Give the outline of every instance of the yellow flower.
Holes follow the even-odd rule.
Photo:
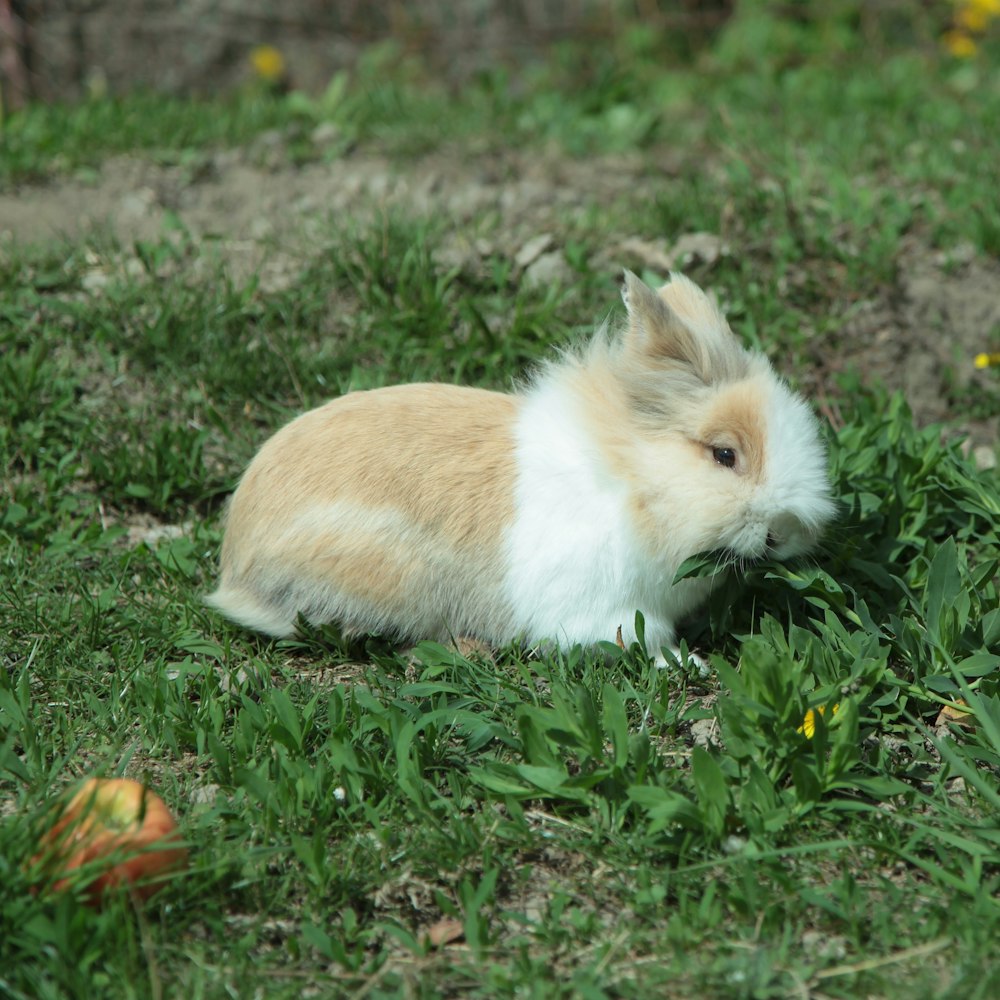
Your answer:
[[[804,717],[802,725],[795,730],[799,733],[804,733],[807,739],[812,739],[814,735],[816,726],[815,719],[815,713],[813,709],[808,709]],[[825,706],[822,705],[817,708],[820,715],[825,715]],[[837,714],[839,707],[839,703],[833,706],[832,711],[833,715]]]
[[[971,4],[960,8],[955,15],[955,21],[958,26],[965,31],[974,34],[983,33],[991,17],[989,13],[977,6]]]
[[[285,59],[279,50],[273,46],[263,45],[253,49],[250,54],[250,62],[257,75],[265,81],[273,84],[281,82],[285,78],[286,68]]]
[[[978,46],[975,41],[966,33],[958,30],[953,30],[945,33],[943,40],[944,46],[951,55],[957,58],[970,58],[976,54]]]
[[[976,11],[980,12],[988,18],[1000,15],[1000,0],[966,0],[965,6]]]
[[[975,356],[974,361],[974,366],[978,369],[984,369],[988,367],[1000,365],[1000,353],[989,353],[983,352]]]

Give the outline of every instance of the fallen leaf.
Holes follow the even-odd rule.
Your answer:
[[[675,264],[674,259],[667,250],[665,244],[661,242],[656,243],[636,237],[630,237],[621,242],[620,247],[621,253],[632,257],[640,261],[643,266],[665,274],[673,269]]]
[[[486,662],[494,663],[494,650],[487,643],[472,637],[459,636],[454,639],[453,644],[455,651],[465,659],[476,657]]]
[[[685,234],[679,237],[670,251],[670,255],[674,262],[675,267],[683,267],[692,263],[699,262],[708,265],[714,264],[720,257],[729,255],[731,251],[727,243],[718,235],[711,233],[699,231]]]
[[[424,942],[431,948],[438,948],[459,941],[464,938],[464,929],[462,921],[452,918],[442,918],[424,930],[422,937]]]
[[[515,256],[515,265],[521,270],[525,270],[543,254],[554,243],[554,236],[549,233],[543,233],[531,239],[521,247]]]
[[[948,723],[952,723],[966,729],[975,729],[975,717],[970,713],[961,711],[961,710],[950,705],[946,705],[941,708],[935,722],[935,728],[940,727],[946,727]],[[963,699],[959,698],[955,699],[956,705],[966,705]]]
[[[620,252],[639,260],[644,266],[664,274],[697,263],[712,265],[721,257],[730,255],[732,248],[719,236],[710,232],[698,231],[682,234],[669,249],[663,241],[652,242],[636,237],[627,238],[619,244]]]

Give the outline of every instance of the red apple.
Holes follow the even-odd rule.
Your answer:
[[[53,888],[59,892],[72,883],[83,885],[89,902],[98,904],[106,892],[123,884],[141,899],[146,899],[164,884],[167,876],[185,865],[188,852],[180,841],[176,822],[161,798],[137,781],[123,778],[108,779],[90,778],[57,812],[56,823],[41,837],[41,850],[33,859],[50,878],[56,878]]]

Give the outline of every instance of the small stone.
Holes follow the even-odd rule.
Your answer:
[[[736,835],[728,835],[722,843],[722,848],[723,852],[729,855],[735,855],[744,852],[747,847],[748,843],[746,838]]]
[[[523,281],[525,286],[529,288],[554,285],[568,284],[572,277],[572,272],[560,251],[554,251],[540,255],[525,271]]]
[[[144,544],[152,548],[161,541],[177,539],[190,531],[192,525],[188,522],[176,525],[166,524],[156,524],[150,525],[146,524],[130,525],[127,530],[128,544],[132,547]]]
[[[91,293],[98,293],[104,290],[110,281],[110,275],[102,268],[94,268],[86,272],[81,279],[81,285],[84,290]]]
[[[195,787],[191,795],[191,801],[192,805],[204,805],[210,807],[215,804],[216,799],[220,790],[220,786],[213,783],[208,783]]]
[[[718,743],[718,724],[715,718],[693,720],[690,728],[692,740],[695,746],[707,747],[717,745]]]
[[[987,445],[980,445],[973,448],[972,455],[976,468],[982,471],[990,470],[996,468],[997,464],[997,457],[996,450],[993,446]]]
[[[808,930],[803,933],[801,940],[802,951],[813,961],[835,962],[842,961],[848,954],[846,939],[840,935],[828,935],[816,930]]]
[[[157,203],[157,197],[155,191],[148,187],[144,187],[125,195],[120,201],[120,216],[122,220],[137,219],[144,218]]]
[[[336,124],[329,121],[319,123],[313,130],[310,135],[311,141],[318,146],[325,146],[330,145],[339,140],[342,134],[341,128]]]

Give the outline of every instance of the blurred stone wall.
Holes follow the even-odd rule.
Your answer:
[[[392,37],[407,51],[420,53],[431,68],[459,80],[493,62],[519,60],[564,37],[607,39],[624,20],[641,20],[671,31],[710,31],[724,20],[733,0],[376,0],[33,0],[0,0],[0,78],[7,106],[17,106],[26,96],[45,100],[74,99],[94,90],[118,93],[138,86],[176,92],[203,93],[229,89],[249,78],[248,54],[256,45],[271,44],[284,54],[294,85],[311,90],[321,88],[337,70],[352,64],[367,45]]]

